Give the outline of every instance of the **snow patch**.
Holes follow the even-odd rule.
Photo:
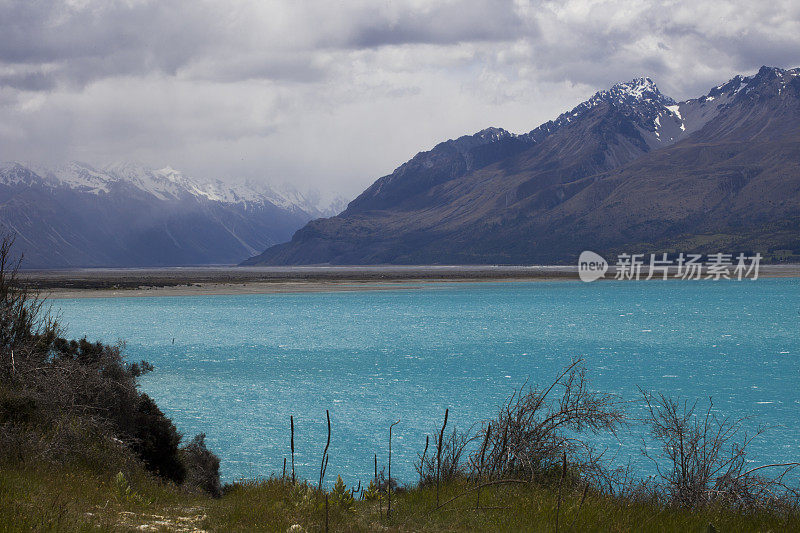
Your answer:
[[[682,120],[682,117],[679,109],[679,105],[668,105],[670,106],[665,106],[670,112],[677,116],[677,118]]]

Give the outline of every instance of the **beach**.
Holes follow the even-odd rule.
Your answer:
[[[52,270],[22,270],[18,276],[25,286],[41,291],[42,295],[50,299],[74,298],[137,297],[209,295],[264,294],[412,289],[428,283],[455,283],[478,282],[579,280],[576,266],[434,266],[320,266],[298,267],[238,267],[232,266],[152,268],[95,268]],[[800,277],[800,265],[794,264],[761,265],[759,273],[760,278],[787,278]],[[612,266],[604,279],[614,279],[614,270]]]

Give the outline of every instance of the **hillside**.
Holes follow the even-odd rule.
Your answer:
[[[244,263],[252,265],[333,264],[509,264],[574,262],[581,250],[717,252],[762,251],[770,260],[800,255],[800,172],[797,165],[800,145],[800,71],[766,67],[750,77],[737,76],[700,97],[678,103],[661,93],[651,79],[642,78],[601,91],[572,110],[522,136],[493,128],[441,144],[415,157],[368,188],[336,217],[312,221],[294,234],[290,243],[276,245]]]

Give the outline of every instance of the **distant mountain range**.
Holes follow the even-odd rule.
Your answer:
[[[761,68],[755,76],[736,76],[700,97],[678,102],[662,94],[648,77],[612,86],[555,119],[519,136],[496,127],[438,144],[430,151],[422,152],[370,186],[337,216],[312,221],[296,232],[290,242],[272,246],[245,264],[281,265],[312,264],[513,264],[573,262],[584,248],[600,252],[762,252],[771,260],[800,260],[800,69]]]
[[[158,170],[128,163],[99,168],[75,161],[57,169],[12,162],[0,164],[0,228],[16,237],[15,248],[23,253],[25,268],[201,265],[206,264],[235,264],[271,245],[288,240],[292,233],[311,219],[335,214],[345,206],[343,200],[321,205],[317,195],[304,195],[292,190],[279,192],[256,182],[228,184],[221,181],[199,182],[169,167]]]

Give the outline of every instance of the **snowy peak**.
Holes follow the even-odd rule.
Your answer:
[[[668,109],[677,105],[673,99],[662,94],[653,80],[647,76],[613,85],[610,89],[597,92],[589,99],[553,120],[543,124],[526,135],[531,141],[538,142],[547,136],[562,128],[574,123],[602,105],[628,118],[643,135],[647,144],[653,146],[661,143],[659,130],[665,117],[676,117],[675,112]],[[680,123],[675,127],[680,131]]]
[[[626,103],[630,104],[639,101],[654,101],[666,103],[675,103],[672,99],[662,94],[657,87],[654,81],[648,77],[637,78],[628,82],[614,84],[610,90],[598,92],[595,97],[608,100],[615,100],[620,103]]]
[[[680,120],[670,122],[664,114],[660,115],[659,119],[662,125],[659,131],[661,141],[667,143],[676,141],[681,137],[699,130],[730,104],[737,94],[748,86],[749,78],[737,75],[727,82],[711,89],[706,95],[681,102],[675,106],[670,106],[668,110],[676,112],[675,117]],[[678,130],[673,126],[679,125]]]
[[[114,182],[118,181],[116,177],[85,163],[77,161],[72,161],[64,165],[51,169],[39,166],[33,166],[32,170],[43,176],[50,186],[56,187],[65,185],[72,189],[93,194],[108,193]]]
[[[591,98],[567,113],[533,131],[530,135],[536,140],[568,124],[602,104],[610,106],[629,118],[641,134],[646,143],[653,149],[671,144],[702,128],[722,111],[741,99],[754,100],[781,96],[791,89],[795,95],[800,94],[800,69],[785,69],[764,66],[753,76],[737,75],[727,82],[711,89],[708,94],[698,98],[677,102],[661,93],[652,79],[646,77],[616,84],[608,90],[598,92]]]
[[[780,95],[782,91],[788,84],[797,83],[800,76],[800,68],[786,69],[775,67],[762,66],[757,73],[751,76],[744,76],[738,75],[727,82],[715,87],[699,100],[706,101],[723,100],[727,103],[735,96],[752,94],[764,96],[773,96]]]
[[[120,163],[102,168],[75,161],[54,168],[16,162],[0,163],[0,224],[15,234],[26,258],[26,267],[43,268],[87,266],[163,266],[237,263],[270,245],[288,240],[297,229],[317,215],[294,204],[287,209],[277,205],[282,198],[269,196],[249,188],[238,188],[219,181],[204,183],[192,179],[172,167],[153,169],[130,163]]]
[[[740,75],[737,75],[727,82],[711,89],[707,95],[701,97],[701,99],[710,100],[726,96],[730,96],[735,94],[747,87],[750,78],[744,77]]]
[[[485,142],[493,142],[507,138],[515,136],[503,128],[490,127],[482,130],[471,136]]]
[[[754,75],[743,80],[747,85],[740,90],[741,98],[752,99],[759,99],[780,96],[788,89],[796,95],[800,90],[800,69],[784,69],[773,67],[762,66],[760,70]]]
[[[755,75],[749,76],[736,75],[730,80],[711,89],[706,95],[681,102],[675,106],[666,106],[666,110],[659,114],[656,131],[659,135],[659,140],[665,143],[673,142],[684,136],[699,130],[723,111],[740,102],[746,106],[752,106],[755,99],[779,97],[786,95],[787,88],[795,90],[795,96],[800,90],[800,69],[785,70],[780,68],[763,66]]]
[[[274,188],[265,183],[252,180],[197,180],[170,166],[154,169],[132,162],[119,162],[100,168],[78,161],[72,161],[66,164],[53,168],[35,164],[25,164],[17,162],[0,163],[0,183],[9,186],[37,186],[55,189],[67,189],[84,194],[101,195],[121,193],[151,196],[160,201],[168,202],[197,201],[242,205],[245,209],[269,204],[290,212],[305,213],[313,217],[331,216],[338,213],[346,203],[340,196],[326,198],[316,191],[303,193],[289,186]]]
[[[179,200],[188,196],[198,196],[192,193],[193,183],[178,172],[169,167],[159,170],[153,170],[139,164],[124,162],[105,167],[104,171],[117,183],[134,187],[143,192],[154,196],[160,200]]]
[[[11,187],[20,186],[24,186],[28,187],[36,185],[40,186],[44,184],[44,180],[36,173],[24,165],[18,162],[0,162],[0,184]]]
[[[263,199],[254,193],[244,197],[236,193],[235,186],[226,186],[218,180],[202,183],[187,176],[181,171],[169,166],[158,169],[151,169],[139,164],[127,162],[122,162],[107,166],[104,170],[121,181],[131,185],[162,200],[179,200],[183,198],[191,197],[227,203],[234,203],[250,201],[257,201]]]
[[[662,94],[653,81],[648,77],[643,78],[637,78],[628,82],[614,84],[611,89],[597,92],[593,97],[579,107],[584,106],[591,108],[595,107],[605,102],[621,108],[637,109],[654,105],[659,106],[673,105],[677,103],[671,98]]]
[[[762,66],[756,74],[749,79],[756,83],[763,81],[769,81],[778,78],[782,78],[787,72],[791,72],[791,70],[787,70],[777,67]]]

